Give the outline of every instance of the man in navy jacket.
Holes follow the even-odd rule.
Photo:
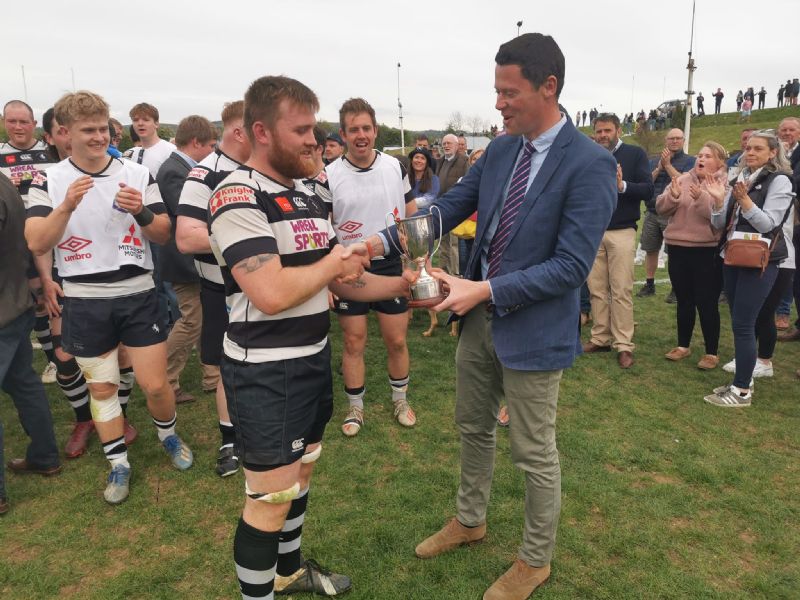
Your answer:
[[[486,517],[494,463],[496,419],[501,401],[508,403],[512,460],[525,474],[525,527],[517,561],[486,592],[484,599],[525,598],[549,576],[560,510],[560,467],[554,431],[560,378],[581,351],[579,336],[579,289],[587,275],[616,203],[615,164],[612,156],[576,130],[557,103],[564,81],[565,59],[552,37],[530,32],[501,45],[495,59],[496,108],[500,111],[507,135],[496,138],[458,184],[433,203],[440,208],[445,233],[477,211],[477,233],[463,279],[435,270],[435,276],[449,286],[449,295],[435,310],[451,310],[461,317],[461,332],[456,356],[457,376],[456,422],[461,436],[461,473],[456,517],[416,547],[417,557],[430,558],[461,545],[481,540],[486,535]],[[367,241],[372,254],[384,252],[385,244],[376,236]]]
[[[612,349],[617,352],[619,365],[625,370],[633,365],[633,340],[634,328],[633,305],[634,255],[636,239],[636,225],[641,213],[641,202],[647,200],[652,196],[654,187],[646,154],[640,147],[624,144],[620,140],[621,130],[619,118],[613,114],[600,114],[594,122],[595,141],[609,150],[617,161],[617,182],[618,198],[617,205],[604,236],[588,279],[592,307],[593,323],[590,341],[583,348],[585,352],[604,352]]]

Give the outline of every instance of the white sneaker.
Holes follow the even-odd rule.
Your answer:
[[[56,366],[53,362],[49,362],[43,371],[41,375],[41,380],[43,384],[52,384],[56,382],[57,371]]]
[[[753,378],[766,377],[773,377],[774,373],[772,364],[768,365],[758,360],[757,360],[752,374]]]
[[[725,372],[735,373],[736,367],[735,359],[734,359],[729,362],[725,364],[722,368]]]
[[[414,412],[411,408],[406,400],[402,400],[394,402],[394,414],[400,424],[405,427],[413,427],[416,423],[416,417]]]
[[[349,437],[353,437],[357,435],[364,423],[364,413],[363,409],[356,406],[350,406],[342,426],[342,431],[345,436]]]

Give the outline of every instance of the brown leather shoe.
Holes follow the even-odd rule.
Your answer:
[[[191,394],[183,391],[179,389],[175,391],[175,398],[176,404],[180,404],[184,403],[193,402],[195,401],[195,397]]]
[[[691,355],[691,348],[676,347],[665,354],[665,358],[672,361],[678,361]]]
[[[592,342],[585,342],[582,347],[584,353],[610,352],[611,349],[610,346],[602,346],[595,344]]]
[[[715,355],[705,354],[698,363],[697,367],[702,370],[711,370],[717,367],[719,361],[719,357]]]
[[[75,423],[73,430],[65,446],[65,457],[71,459],[78,458],[86,451],[91,434],[95,431],[95,426],[92,420]]]
[[[778,334],[777,339],[779,341],[785,342],[786,341],[800,341],[800,329],[796,328],[793,328],[783,333]]]
[[[486,524],[484,523],[478,526],[471,528],[465,526],[460,523],[457,518],[453,518],[439,531],[424,540],[416,547],[415,552],[416,556],[420,558],[431,558],[462,545],[471,545],[479,543],[485,538],[486,532]]]
[[[542,567],[533,567],[518,558],[507,571],[499,578],[492,585],[483,596],[483,600],[525,600],[540,586],[550,577],[551,569],[549,564]]]
[[[632,352],[628,351],[620,351],[618,354],[618,360],[619,366],[623,369],[627,369],[634,365],[634,360]]]
[[[50,467],[41,467],[29,464],[25,458],[18,458],[16,459],[11,459],[7,464],[8,468],[12,471],[19,474],[39,474],[45,476],[50,476],[58,474],[62,471],[62,466],[58,465]]]
[[[124,422],[124,439],[126,446],[130,446],[138,437],[138,431],[125,417]]]
[[[780,314],[776,316],[775,321],[776,328],[781,331],[789,330],[790,324],[790,319],[789,315]]]

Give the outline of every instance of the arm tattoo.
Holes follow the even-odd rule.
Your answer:
[[[248,273],[254,272],[260,269],[263,265],[276,257],[276,254],[262,254],[250,257],[237,263],[234,268],[242,270]]]

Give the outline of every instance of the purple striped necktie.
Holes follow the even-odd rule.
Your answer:
[[[532,156],[536,149],[531,142],[526,142],[523,154],[514,172],[496,230],[490,245],[488,253],[488,259],[487,280],[497,275],[499,271],[500,260],[507,244],[511,230],[527,191],[527,185],[530,173]]]

